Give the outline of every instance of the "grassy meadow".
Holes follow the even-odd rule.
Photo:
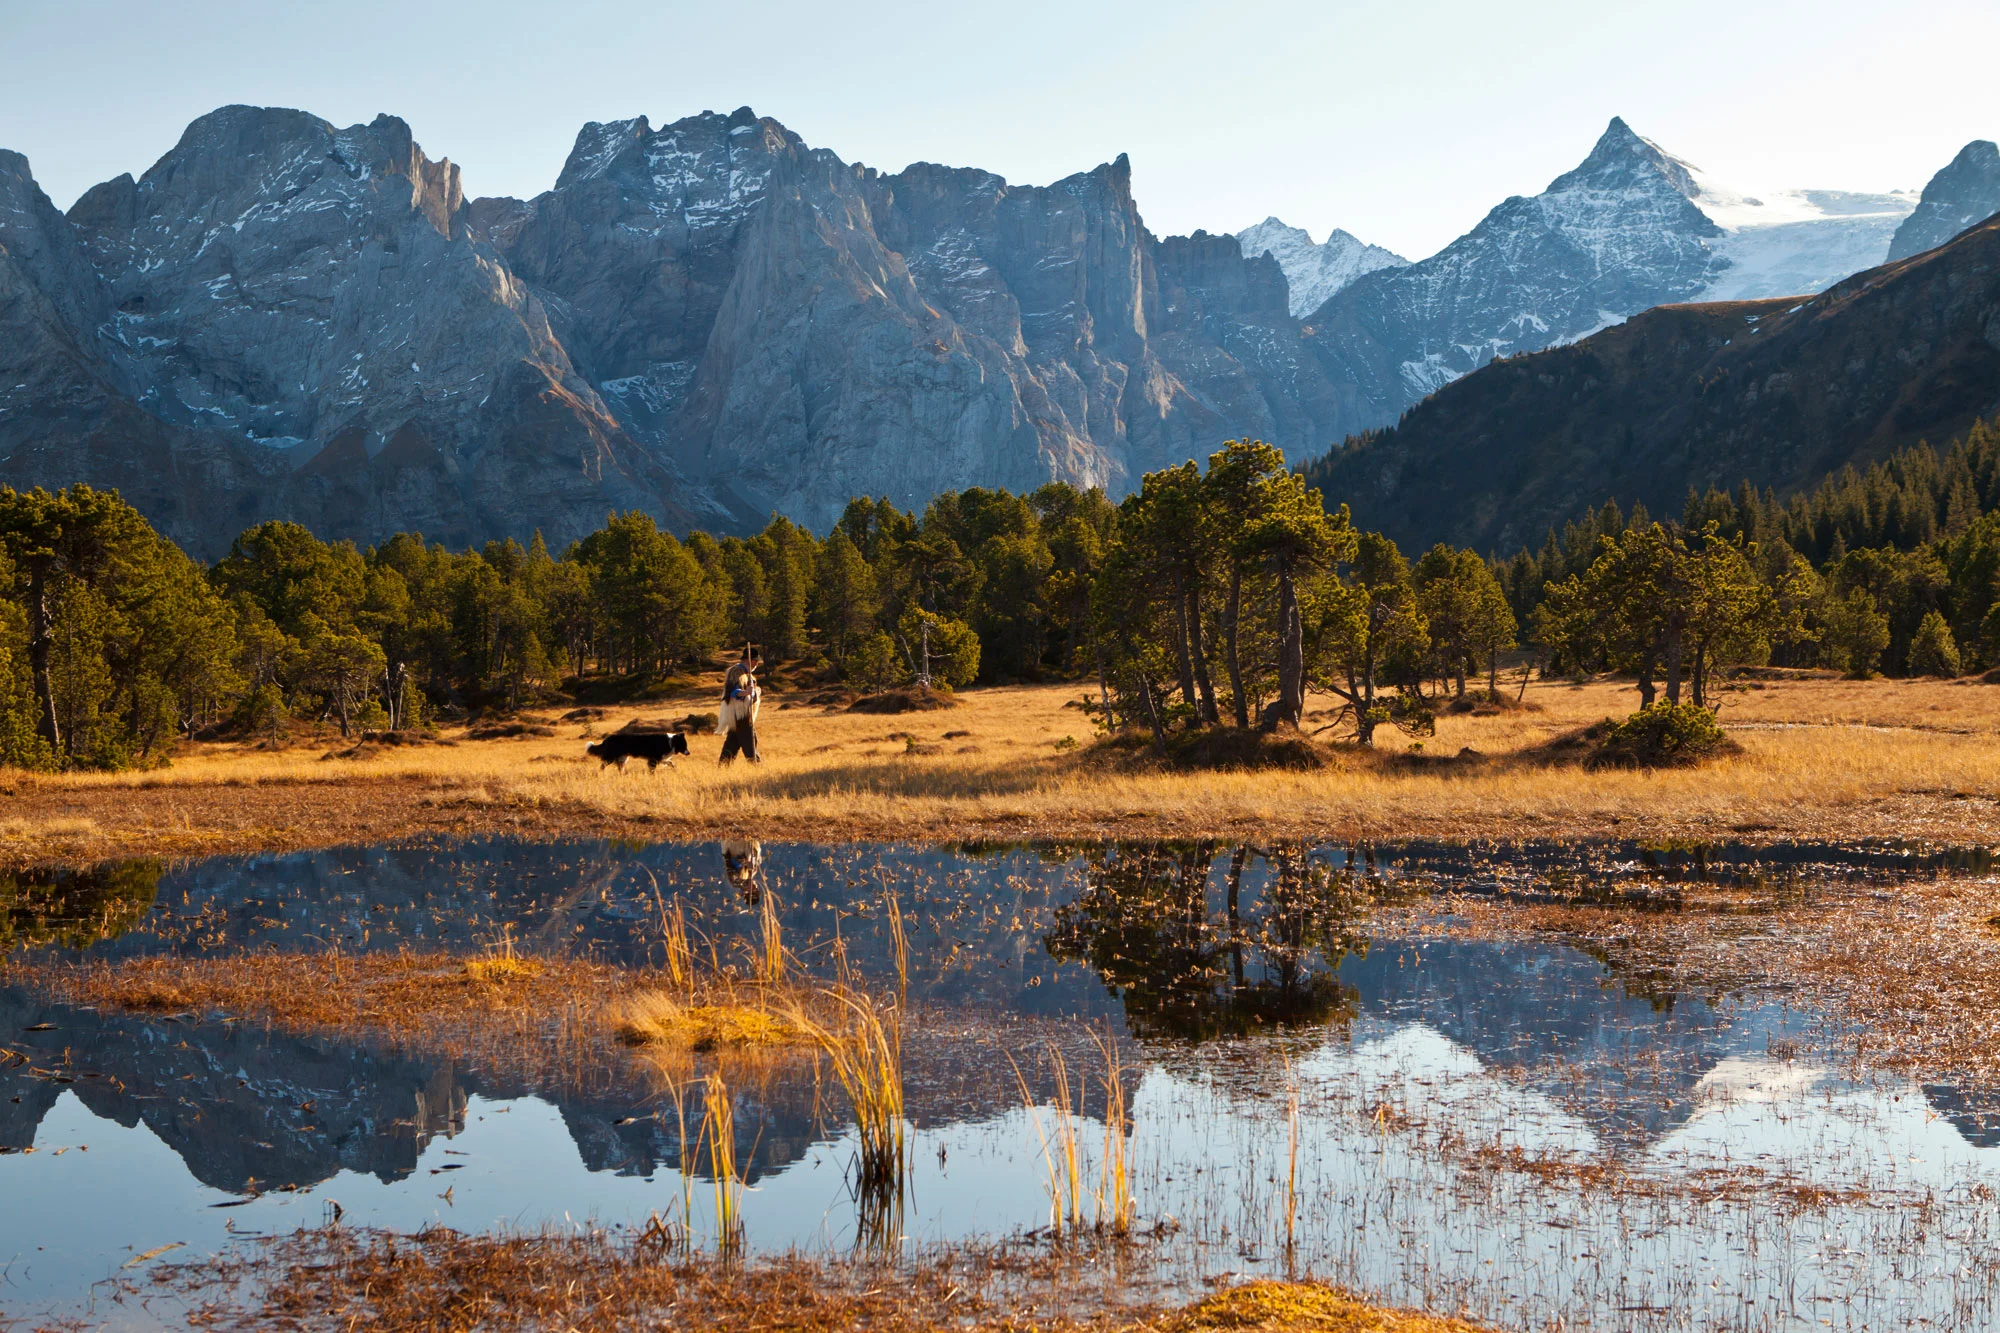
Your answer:
[[[46,775],[0,772],[0,859],[16,865],[57,858],[303,847],[431,832],[499,831],[656,837],[1008,839],[1125,836],[1302,837],[1353,840],[1510,837],[1900,837],[1979,841],[2000,826],[2000,689],[1971,681],[1838,679],[1795,675],[1739,683],[1727,696],[1720,719],[1741,751],[1691,769],[1589,770],[1547,748],[1552,740],[1637,705],[1629,682],[1532,682],[1520,708],[1440,715],[1436,735],[1418,743],[1384,728],[1373,751],[1334,745],[1330,765],[1316,771],[1171,770],[1138,750],[1097,747],[1079,684],[966,689],[954,709],[891,715],[852,713],[768,693],[760,725],[766,763],[718,767],[719,737],[691,735],[691,754],[669,769],[603,768],[583,753],[587,740],[636,719],[671,720],[712,708],[708,683],[641,705],[610,706],[588,721],[561,722],[565,708],[524,715],[518,735],[472,739],[477,729],[444,728],[438,745],[358,746],[329,732],[296,736],[280,749],[256,742],[185,744],[170,767],[140,772]]]

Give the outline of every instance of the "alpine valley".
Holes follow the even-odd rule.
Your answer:
[[[1589,393],[1584,360],[1618,347],[1625,380],[1664,379],[1629,398],[1631,411],[1659,413],[1725,328],[1758,331],[1760,385],[1813,358],[1814,375],[1860,375],[1826,360],[1828,321],[1901,321],[1868,372],[1870,403],[1935,376],[1951,336],[1952,420],[2000,400],[2000,370],[1966,349],[1982,337],[2000,351],[1990,246],[1951,240],[2000,209],[2000,162],[1991,143],[1972,143],[1917,196],[1727,189],[1614,120],[1581,164],[1536,196],[1509,198],[1441,252],[1415,263],[1336,229],[1324,243],[1274,217],[1241,233],[1156,238],[1143,223],[1125,157],[1044,187],[922,162],[893,175],[847,162],[752,111],[586,124],[552,189],[533,199],[466,198],[458,167],[428,155],[394,116],[343,129],[300,111],[231,106],[202,117],[143,176],[111,179],[57,211],[18,154],[0,152],[0,484],[115,486],[175,541],[210,557],[256,520],[294,518],[326,537],[368,542],[405,530],[456,545],[540,531],[558,548],[620,510],[643,510],[676,530],[748,531],[776,512],[823,530],[857,494],[918,506],[943,489],[1066,481],[1125,493],[1147,472],[1256,436],[1303,460],[1401,419],[1450,420],[1455,446],[1363,440],[1333,461],[1374,525],[1497,541],[1533,540],[1522,525],[1598,498],[1530,424],[1480,432],[1490,375],[1548,377],[1529,352],[1561,357],[1564,404]],[[1455,509],[1411,508],[1416,472],[1435,466],[1490,471],[1546,463],[1538,507],[1500,520],[1488,499]],[[1829,419],[1810,440],[1789,434],[1765,473],[1789,478],[1909,431]],[[1723,444],[1660,442],[1653,418],[1615,423],[1648,458],[1647,487],[1684,486]],[[1755,303],[1815,295],[1891,258],[1899,264],[1800,307]],[[1755,473],[1759,438],[1729,436],[1730,464]],[[1733,302],[1706,312],[1640,312],[1685,302]]]

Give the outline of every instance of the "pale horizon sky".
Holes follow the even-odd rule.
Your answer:
[[[1336,226],[1417,259],[1436,251],[1509,194],[1533,194],[1583,157],[1612,115],[1731,186],[1916,191],[1969,140],[2000,138],[1999,5],[1948,0],[1891,7],[1848,0],[1604,4],[1602,0],[1405,4],[1248,0],[1237,3],[810,4],[779,0],[751,9],[665,0],[649,4],[349,0],[339,6],[250,0],[0,0],[0,146],[22,152],[58,206],[118,172],[143,173],[198,115],[230,103],[295,106],[345,126],[386,111],[406,119],[428,154],[460,163],[469,195],[534,195],[552,184],[582,123],[646,114],[656,126],[695,112],[751,106],[846,160],[895,171],[916,160],[979,167],[1037,185],[1130,153],[1139,208],[1156,234],[1239,230],[1273,214],[1322,238]]]

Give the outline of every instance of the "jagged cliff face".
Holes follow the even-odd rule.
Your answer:
[[[92,328],[97,345],[125,372],[140,408],[170,425],[215,434],[283,463],[272,480],[237,499],[232,518],[297,517],[327,535],[374,539],[401,528],[455,543],[542,528],[558,543],[590,530],[609,506],[667,512],[664,494],[595,394],[574,372],[538,301],[464,224],[458,169],[429,160],[393,117],[341,130],[301,112],[232,107],[195,121],[176,148],[136,182],[126,175],[91,190],[68,216],[108,295],[109,320]]]
[[[1302,451],[1329,440],[1331,391],[1287,321],[1283,274],[1207,237],[1159,243],[1140,220],[1125,159],[1045,187],[1019,187],[987,172],[920,164],[892,176],[851,165],[744,109],[726,117],[707,113],[653,130],[644,119],[585,127],[555,189],[531,202],[478,201],[470,214],[530,287],[546,296],[558,335],[626,431],[654,452],[718,525],[757,524],[774,509],[824,528],[854,494],[880,494],[916,507],[940,490],[974,484],[1026,489],[1053,479],[1123,491],[1151,470],[1207,451],[1231,434],[1257,434]],[[1175,300],[1188,262],[1208,295]]]
[[[69,225],[35,184],[23,157],[0,152],[0,485],[62,484],[79,479],[117,488],[173,536],[198,545],[210,526],[207,517],[264,488],[281,468],[261,451],[239,449],[215,432],[168,423],[137,405],[131,368],[111,359],[96,332],[111,316],[110,298]]]
[[[2000,146],[1991,141],[1979,140],[1967,144],[1951,163],[1937,173],[1926,186],[1917,208],[1896,231],[1887,255],[1890,260],[1906,258],[1942,244],[2000,212]]]

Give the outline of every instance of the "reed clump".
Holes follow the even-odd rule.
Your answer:
[[[792,1020],[812,1037],[848,1098],[856,1129],[858,1147],[855,1175],[856,1191],[865,1196],[900,1194],[908,1168],[903,1072],[902,1011],[846,989],[821,992],[834,1012],[830,1021],[817,1020],[798,1005],[792,1011]]]
[[[1100,1234],[1126,1235],[1136,1215],[1129,1170],[1129,1114],[1126,1106],[1122,1064],[1110,1035],[1092,1033],[1103,1062],[1099,1078],[1103,1099],[1103,1143],[1094,1182],[1090,1180],[1082,1139],[1083,1119],[1079,1093],[1061,1049],[1051,1043],[1048,1054],[1053,1096],[1046,1104],[1034,1095],[1018,1062],[1013,1065],[1022,1103],[1036,1132],[1044,1163],[1045,1189],[1050,1201],[1050,1232],[1058,1237],[1091,1229]]]

